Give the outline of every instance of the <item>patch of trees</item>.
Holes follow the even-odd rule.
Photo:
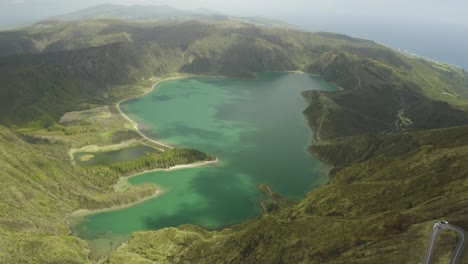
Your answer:
[[[116,164],[110,166],[111,170],[119,173],[125,175],[127,175],[147,170],[151,170],[161,168],[169,168],[178,165],[184,164],[188,164],[201,161],[213,160],[215,158],[200,151],[192,149],[170,149],[163,152],[150,153],[139,159]]]

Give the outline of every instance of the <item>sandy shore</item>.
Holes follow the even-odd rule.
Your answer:
[[[210,161],[198,162],[190,164],[181,165],[177,165],[169,168],[167,169],[157,169],[154,171],[168,171],[182,169],[192,168],[204,166],[210,164],[216,163],[219,161],[217,157],[215,160]]]
[[[200,167],[219,162],[218,158],[215,158],[217,159],[211,161],[195,162],[196,163],[178,165],[168,168],[159,168],[151,170],[147,170],[134,174],[130,176],[121,177],[118,183],[114,185],[114,190],[118,191],[122,189],[127,186],[131,186],[126,182],[131,178],[136,177],[147,173],[161,171],[170,171],[184,169]]]
[[[286,71],[284,72],[291,73],[303,74],[307,74],[311,75],[311,74],[304,72],[300,70],[295,70],[291,71]]]
[[[74,212],[69,215],[69,218],[73,218],[75,219],[87,216],[93,214],[104,212],[107,212],[122,209],[127,208],[142,202],[149,200],[158,196],[162,194],[164,192],[157,188],[154,194],[134,202],[122,205],[116,206],[100,209],[88,210],[90,209],[81,209]]]
[[[171,149],[174,147],[152,139],[143,134],[138,128],[138,124],[134,121],[122,111],[120,104],[129,100],[146,95],[152,92],[159,83],[166,81],[196,77],[188,75],[186,76],[179,76],[164,78],[155,82],[149,90],[141,95],[120,101],[115,104],[116,107],[122,116],[127,120],[132,123],[135,130],[142,138],[160,146]],[[163,193],[159,187],[153,195],[144,198],[132,203],[100,209],[91,210],[85,209],[78,210],[70,214],[66,217],[70,227],[71,227],[68,219],[78,219],[93,214],[112,211],[130,207],[136,204],[155,198]],[[118,183],[113,188],[118,192],[130,185],[127,183],[128,179],[150,172],[161,171],[168,171],[200,167],[218,162],[218,159],[214,159],[216,160],[199,162],[189,164],[177,165],[166,169],[162,168],[140,172],[130,176],[121,177]],[[80,149],[93,150],[109,148],[109,146],[105,146],[101,147],[92,145],[93,146],[87,146]],[[74,163],[73,154],[78,149],[73,149],[68,152],[71,157],[72,163]],[[111,147],[117,148],[127,144],[130,142],[124,142]],[[136,143],[137,141],[130,143]],[[165,149],[159,149],[163,151]],[[72,232],[70,228],[70,233]]]
[[[173,149],[173,147],[158,141],[152,139],[143,134],[138,128],[138,124],[125,114],[121,108],[120,104],[129,100],[147,95],[147,94],[152,92],[159,83],[166,81],[189,78],[194,76],[188,75],[184,76],[178,76],[163,78],[157,81],[153,84],[149,90],[140,95],[119,101],[115,105],[121,116],[122,116],[133,125],[134,129],[143,139],[165,148],[158,148],[157,146],[151,146],[157,149],[162,151],[166,148]],[[130,146],[133,144],[138,144],[138,141],[134,140],[129,140],[118,144],[102,146],[94,145],[89,145],[78,149],[72,148],[68,152],[72,165],[76,165],[76,161],[74,159],[74,153],[79,152],[87,151],[92,152],[105,151],[116,150]]]
[[[149,200],[158,196],[164,193],[159,187],[153,195],[149,196],[137,201],[127,204],[116,206],[101,209],[97,209],[93,210],[85,209],[78,210],[70,214],[67,218],[75,218],[75,219],[87,216],[92,214],[117,210],[127,208],[142,202]],[[120,185],[128,185],[126,183],[129,178],[135,177],[141,175],[145,173],[159,171],[170,171],[175,170],[192,168],[199,167],[211,164],[218,162],[218,158],[217,160],[193,163],[191,164],[179,165],[164,169],[159,168],[159,169],[150,170],[138,173],[134,175],[126,177],[121,177],[120,181],[114,187],[114,188]]]
[[[127,116],[121,108],[120,105],[125,102],[129,100],[147,95],[147,94],[152,92],[158,84],[167,81],[182,79],[193,77],[193,76],[188,75],[186,76],[179,76],[164,78],[157,81],[152,85],[151,89],[144,93],[135,97],[134,97],[117,102],[115,105],[118,110],[123,117],[131,123],[133,124],[133,127],[138,134],[143,138],[158,145],[162,146],[166,148],[172,149],[173,147],[158,141],[152,139],[143,134],[138,128],[138,124],[128,116]],[[159,149],[163,151],[165,150],[163,149]]]

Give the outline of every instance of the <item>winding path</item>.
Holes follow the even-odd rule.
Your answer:
[[[455,231],[458,235],[459,239],[455,250],[449,263],[451,264],[455,264],[459,263],[463,250],[465,242],[465,232],[462,228],[446,223],[436,223],[433,227],[431,236],[423,263],[424,264],[430,264],[431,262],[434,251],[436,240],[438,233],[444,230],[450,230]]]

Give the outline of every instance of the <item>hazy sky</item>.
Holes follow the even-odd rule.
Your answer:
[[[296,16],[311,16],[319,14],[326,15],[367,16],[375,16],[409,20],[422,20],[435,22],[468,25],[468,0],[462,0],[238,0],[232,1],[212,0],[86,0],[0,0],[0,26],[2,23],[32,20],[73,11],[90,6],[104,3],[127,4],[149,4],[158,5],[165,4],[185,9],[198,8],[206,8],[236,15],[274,17],[280,18]]]

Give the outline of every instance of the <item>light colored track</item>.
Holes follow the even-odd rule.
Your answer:
[[[448,224],[441,224],[433,227],[431,236],[423,263],[424,264],[430,264],[431,262],[434,251],[437,236],[441,231],[446,230],[450,230],[455,231],[458,235],[459,239],[458,240],[457,246],[455,250],[449,263],[451,264],[455,264],[459,263],[463,250],[465,243],[465,232],[462,228],[455,226],[451,225],[447,223]]]

